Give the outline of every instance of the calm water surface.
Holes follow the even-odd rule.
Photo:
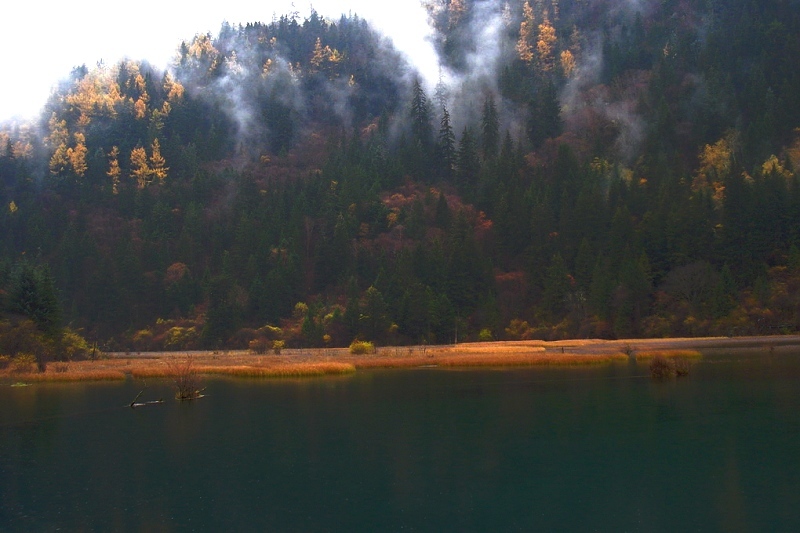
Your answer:
[[[206,380],[207,397],[197,402],[161,404],[133,410],[126,406],[141,388],[141,383],[42,385],[16,389],[0,383],[0,531],[101,530],[154,531],[800,531],[800,354],[766,354],[748,357],[714,357],[696,365],[689,379],[653,383],[643,367],[623,365],[602,368],[457,371],[433,369],[362,372],[344,378],[279,381]],[[168,383],[151,383],[142,399],[172,398]]]

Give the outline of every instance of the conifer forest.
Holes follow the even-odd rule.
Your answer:
[[[800,331],[800,4],[795,0],[425,0],[441,72],[419,73],[392,44],[355,13],[330,20],[312,10],[307,18],[289,14],[243,25],[222,24],[217,34],[200,34],[177,45],[174,63],[164,71],[138,60],[78,67],[64,76],[35,121],[0,124],[0,352],[29,351],[35,342],[126,351],[247,348],[260,339],[281,340],[289,347],[346,346],[358,338],[381,346],[512,339],[614,338],[773,334]]]

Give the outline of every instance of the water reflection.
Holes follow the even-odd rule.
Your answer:
[[[85,529],[146,530],[238,529],[285,530],[646,530],[791,530],[800,525],[797,450],[800,364],[794,355],[773,355],[768,363],[752,358],[700,362],[688,379],[659,383],[651,381],[642,367],[623,365],[602,368],[483,371],[414,370],[361,372],[346,378],[282,381],[207,380],[207,398],[196,402],[173,402],[137,409],[126,408],[141,384],[44,385],[19,389],[0,387],[0,530]],[[171,397],[167,383],[149,388],[151,397]]]

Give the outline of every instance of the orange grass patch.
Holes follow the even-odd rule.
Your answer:
[[[636,353],[636,359],[651,359],[660,356],[666,358],[684,358],[695,359],[702,358],[702,354],[698,350],[680,349],[665,350],[649,350],[641,351]]]
[[[249,378],[271,378],[294,377],[317,377],[331,375],[341,375],[355,372],[356,368],[353,364],[341,362],[300,362],[296,363],[279,364],[272,366],[201,366],[196,369],[199,374],[210,374]]]
[[[637,352],[636,357],[637,360],[652,359],[658,356],[666,358],[675,358],[698,359],[702,358],[702,354],[698,350],[678,349],[674,349],[668,350],[648,350]]]
[[[513,354],[503,353],[472,355],[438,355],[403,357],[383,357],[354,361],[355,367],[359,369],[380,368],[405,368],[431,366],[458,367],[499,367],[522,366],[574,366],[604,364],[619,361],[627,360],[627,355],[618,352],[602,354],[589,354],[585,355],[571,354],[548,354],[528,351],[528,353]]]
[[[226,364],[196,364],[191,371],[200,375],[219,375],[248,378],[311,377],[352,373],[356,369],[351,363],[323,361],[321,362],[276,362],[270,365]],[[167,365],[158,365],[135,365],[125,369],[134,379],[159,378],[176,378],[176,371]]]
[[[454,346],[439,347],[431,348],[425,352],[429,355],[461,355],[474,354],[489,355],[493,356],[507,354],[528,354],[545,351],[545,347],[541,343],[533,344],[521,342],[517,343],[508,342],[501,345],[493,343],[477,343],[461,344]]]
[[[152,366],[146,365],[140,365],[138,366],[134,366],[129,369],[129,372],[132,377],[136,379],[157,378],[172,378],[176,377],[176,371],[165,365]]]
[[[92,381],[106,381],[125,380],[126,376],[122,371],[104,370],[76,371],[51,372],[35,373],[20,373],[14,374],[14,379],[24,382],[69,382]]]

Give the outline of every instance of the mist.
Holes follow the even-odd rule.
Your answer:
[[[425,78],[434,83],[437,75],[437,64],[432,45],[427,39],[430,34],[425,12],[418,0],[402,0],[389,11],[385,6],[364,0],[318,0],[306,3],[296,3],[289,0],[277,0],[264,4],[210,4],[200,9],[188,9],[185,5],[142,0],[133,7],[122,4],[110,4],[93,0],[85,0],[66,4],[47,4],[46,8],[35,2],[16,2],[4,7],[0,28],[0,48],[15,52],[7,54],[5,68],[10,72],[25,72],[25,83],[5,84],[0,102],[0,122],[15,117],[31,119],[40,113],[52,89],[77,66],[84,65],[91,68],[100,61],[110,65],[124,59],[145,61],[164,71],[173,64],[180,42],[190,40],[196,34],[217,33],[223,22],[242,24],[253,22],[269,23],[278,16],[295,14],[302,19],[310,14],[312,6],[322,16],[332,20],[351,13],[369,21],[376,29],[391,39],[397,50],[414,63]]]

